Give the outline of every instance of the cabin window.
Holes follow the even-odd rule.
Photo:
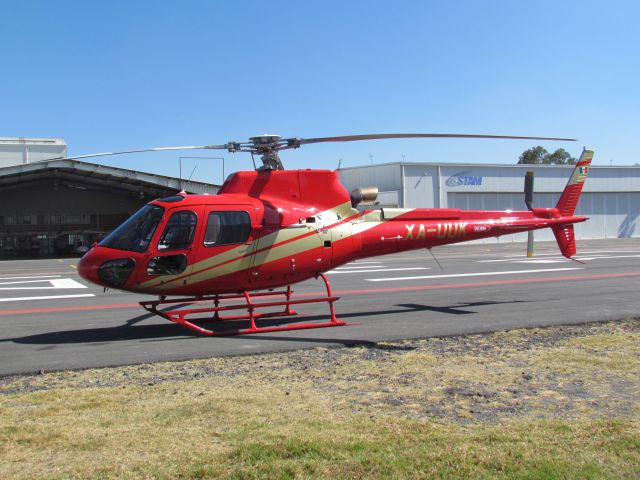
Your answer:
[[[178,202],[184,200],[184,197],[179,195],[177,195],[173,196],[166,197],[159,199],[159,200],[166,203],[171,203]]]
[[[156,256],[151,259],[147,267],[147,273],[150,275],[177,275],[185,271],[187,264],[187,256],[184,254],[178,254],[176,255]]]
[[[250,218],[248,212],[244,211],[215,211],[208,214],[207,224],[204,239],[204,246],[216,246],[241,243],[247,241],[251,228]]]
[[[176,212],[172,214],[160,239],[158,246],[158,250],[175,250],[188,248],[191,244],[193,240],[197,222],[197,218],[195,213],[188,210]]]

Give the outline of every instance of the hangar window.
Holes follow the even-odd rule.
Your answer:
[[[195,213],[188,210],[176,212],[172,214],[158,244],[158,250],[168,250],[185,249],[192,243],[197,223],[197,218]]]
[[[206,229],[204,239],[204,246],[217,246],[231,244],[243,243],[248,239],[251,227],[250,217],[247,211],[219,211],[217,212],[210,212],[208,216]]]
[[[77,214],[67,214],[62,216],[63,222],[65,224],[80,224],[81,222],[81,215]]]

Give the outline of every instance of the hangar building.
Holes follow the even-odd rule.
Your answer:
[[[574,166],[536,165],[515,165],[403,163],[384,164],[340,169],[340,179],[348,190],[359,187],[376,186],[380,189],[377,202],[380,207],[423,208],[451,208],[489,210],[526,210],[523,192],[524,178],[527,171],[535,171],[534,206],[539,207],[555,206]],[[575,214],[591,217],[589,221],[576,225],[576,237],[586,239],[640,237],[640,166],[592,166]],[[549,229],[536,232],[536,239],[552,241],[553,235]],[[526,241],[526,233],[502,237],[500,241]]]
[[[61,139],[0,137],[0,257],[81,254],[93,241],[111,230],[144,204],[155,198],[172,195],[184,188],[187,192],[215,194],[219,187],[213,184],[191,181],[185,185],[177,178],[67,159],[67,144]],[[535,207],[554,206],[571,173],[572,166],[408,163],[389,163],[340,169],[340,178],[348,190],[360,187],[375,186],[379,188],[378,207],[483,209],[487,210],[526,209],[522,192],[525,173],[530,170],[535,172]],[[588,222],[576,225],[577,238],[613,238],[640,237],[640,166],[593,166],[576,213],[591,217]],[[525,241],[526,233],[502,237],[501,241]],[[550,230],[536,232],[536,239],[553,239]]]
[[[83,253],[93,241],[110,231],[143,205],[153,199],[172,195],[183,189],[191,193],[215,194],[219,189],[216,185],[192,181],[182,184],[179,179],[165,176],[67,159],[67,147],[63,139],[0,138],[0,257],[65,255]]]
[[[63,139],[35,138],[22,138],[0,137],[0,168],[17,164],[24,164],[57,157],[63,158],[67,156],[67,145]]]

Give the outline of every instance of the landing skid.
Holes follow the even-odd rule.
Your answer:
[[[226,294],[179,298],[168,300],[163,296],[158,300],[140,302],[141,306],[148,311],[204,335],[211,336],[224,336],[283,331],[330,327],[345,325],[346,323],[337,319],[333,303],[340,298],[333,296],[330,284],[324,274],[318,273],[315,278],[320,278],[324,281],[328,296],[293,300],[291,286],[287,286],[286,290],[257,292],[250,293],[246,290],[238,294]],[[330,311],[330,321],[322,323],[300,323],[281,326],[257,327],[256,320],[267,318],[295,316],[297,312],[291,309],[292,305],[315,303],[328,302]],[[215,330],[209,329],[194,323],[234,321],[249,320],[249,328]],[[187,303],[192,304],[201,304],[207,302],[213,302],[213,306],[165,311],[157,309],[163,306]],[[270,297],[284,295],[284,300],[254,303],[253,299],[257,297]],[[221,311],[246,310],[248,314],[226,316],[222,316]],[[256,309],[272,308],[282,306],[285,310],[278,312],[256,312]],[[220,305],[224,302],[243,298],[245,302],[228,305]],[[188,321],[188,317],[199,317]]]

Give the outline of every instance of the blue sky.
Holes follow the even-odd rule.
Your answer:
[[[640,1],[608,1],[340,1],[117,1],[101,2],[24,0],[4,3],[0,32],[0,136],[65,137],[71,155],[153,146],[216,144],[264,133],[308,137],[369,133],[438,132],[558,136],[579,138],[579,143],[542,143],[549,150],[564,147],[576,157],[584,145],[596,149],[595,165],[640,163],[637,147],[640,124]],[[313,145],[281,154],[287,168],[335,168],[340,158],[344,166],[400,161],[515,163],[521,151],[541,142],[478,140],[397,140]],[[170,175],[178,175],[178,152],[97,159],[101,163]],[[194,178],[217,182],[222,179],[218,160],[184,160],[188,174],[197,162]],[[252,168],[249,155],[224,152],[186,152],[182,155],[223,156],[228,170]]]

